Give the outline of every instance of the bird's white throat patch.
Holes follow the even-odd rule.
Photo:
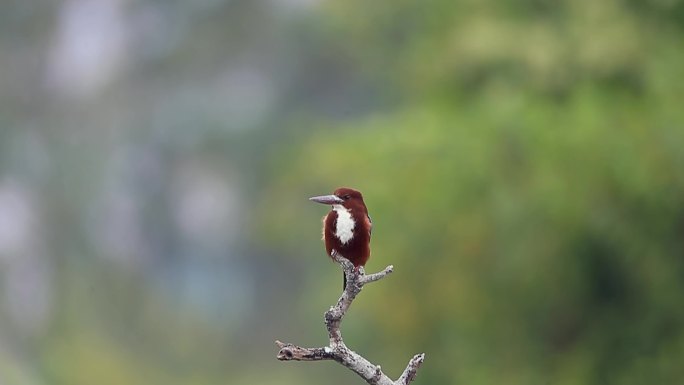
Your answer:
[[[333,209],[337,214],[337,220],[335,232],[335,236],[344,244],[350,241],[353,237],[353,231],[355,227],[355,222],[351,215],[350,211],[341,205],[333,205]]]

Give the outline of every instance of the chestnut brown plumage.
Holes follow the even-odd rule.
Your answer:
[[[332,209],[323,219],[323,237],[327,254],[331,257],[334,250],[349,261],[357,268],[365,265],[370,256],[370,243],[372,228],[372,223],[362,196],[361,192],[350,188],[337,188],[332,195],[318,196],[309,199],[315,202],[331,205]],[[346,276],[343,284],[346,288]]]

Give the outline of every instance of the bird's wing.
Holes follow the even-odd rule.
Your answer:
[[[368,215],[365,216],[367,217],[369,224],[369,236],[372,235],[372,231],[373,225],[371,217]]]

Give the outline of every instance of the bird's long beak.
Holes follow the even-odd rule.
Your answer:
[[[331,205],[338,204],[342,203],[344,201],[342,199],[334,195],[326,195],[322,196],[317,196],[309,198],[309,200],[313,201],[318,203]]]

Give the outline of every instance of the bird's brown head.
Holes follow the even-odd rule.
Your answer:
[[[365,204],[361,192],[350,188],[342,187],[335,190],[332,195],[317,196],[309,198],[312,201],[319,203],[331,205],[341,205],[348,209],[357,208],[365,208]]]

